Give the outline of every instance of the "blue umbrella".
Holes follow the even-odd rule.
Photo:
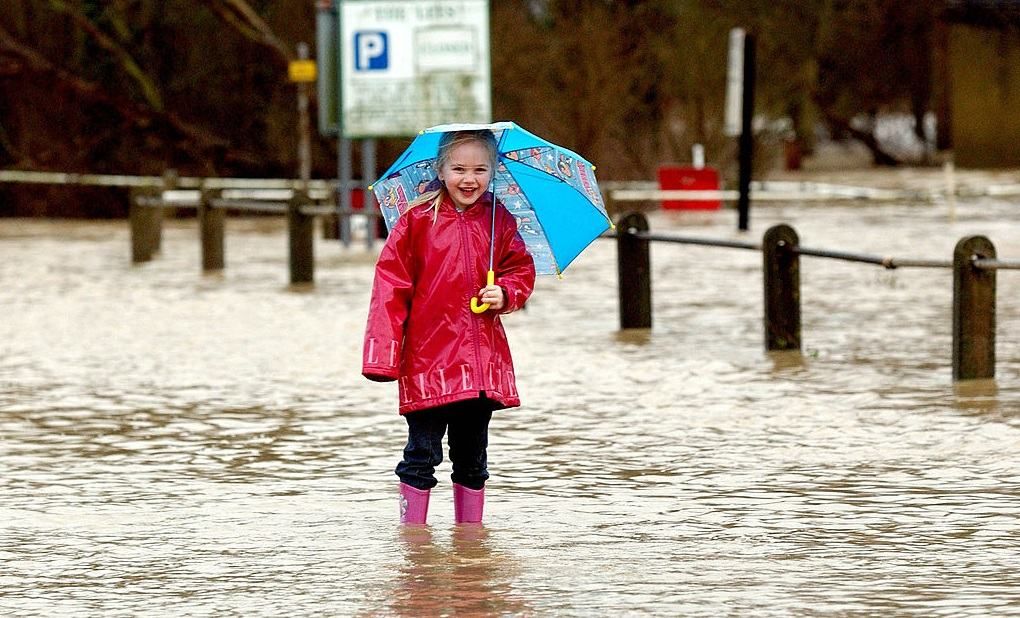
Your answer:
[[[516,219],[519,232],[534,260],[537,274],[560,274],[594,239],[614,225],[607,213],[594,173],[595,166],[574,152],[536,136],[512,122],[499,122],[491,124],[447,124],[424,129],[376,183],[369,185],[379,203],[387,228],[391,229],[408,204],[423,193],[436,188],[437,174],[435,162],[441,137],[446,132],[488,129],[496,136],[498,159],[492,183],[493,194]],[[489,284],[492,285],[492,249],[490,240]]]

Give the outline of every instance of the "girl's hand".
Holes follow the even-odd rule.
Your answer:
[[[504,308],[505,299],[502,287],[497,285],[491,285],[479,289],[479,302],[489,304],[489,310],[499,311]]]

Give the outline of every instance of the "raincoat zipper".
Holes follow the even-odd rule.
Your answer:
[[[468,284],[473,286],[474,284],[470,279],[470,274],[473,270],[471,264],[471,249],[468,236],[464,212],[456,210],[459,220],[462,243],[464,247],[465,275],[469,279]],[[480,345],[479,341],[480,337],[480,331],[478,321],[481,317],[471,313],[470,316],[472,323],[472,331],[475,354],[474,361],[474,369],[476,372],[474,379],[481,380],[483,375],[480,361],[481,357]],[[474,389],[484,396],[485,389],[478,388],[473,383]]]

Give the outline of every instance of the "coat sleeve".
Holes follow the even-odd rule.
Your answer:
[[[396,380],[399,376],[400,359],[405,325],[409,312],[414,289],[412,248],[409,231],[410,217],[402,216],[393,228],[380,254],[376,267],[363,348],[363,376],[371,380],[383,382]]]
[[[502,249],[496,269],[496,283],[502,287],[506,298],[505,305],[501,313],[510,313],[523,307],[533,291],[536,275],[534,261],[517,229],[516,220],[508,211],[504,210],[503,223],[500,227],[500,245]]]

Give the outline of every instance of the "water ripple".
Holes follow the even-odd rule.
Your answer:
[[[446,461],[441,465],[427,529],[397,529],[394,469],[407,429],[395,411],[395,388],[359,378],[360,346],[374,256],[318,241],[315,288],[287,287],[284,232],[278,220],[229,221],[227,269],[219,276],[200,276],[193,221],[167,221],[161,257],[143,266],[129,266],[125,224],[0,220],[0,274],[6,285],[0,310],[0,608],[8,615],[140,615],[159,609],[181,615],[698,615],[1008,615],[1020,608],[1020,459],[1020,277],[999,275],[997,380],[955,384],[951,380],[951,278],[948,271],[891,270],[827,261],[802,259],[803,354],[762,351],[760,256],[751,252],[664,245],[653,246],[653,331],[617,331],[616,266],[612,242],[595,243],[560,281],[542,279],[528,309],[506,319],[525,407],[497,413],[492,425],[486,528],[454,527]],[[792,222],[805,245],[910,257],[949,257],[957,237],[977,232],[993,238],[1002,257],[1020,256],[1020,233],[1011,204],[989,201],[960,203],[955,224],[934,207],[791,204],[756,210],[756,235],[774,222]],[[716,214],[655,213],[651,227],[744,240],[727,210]]]

